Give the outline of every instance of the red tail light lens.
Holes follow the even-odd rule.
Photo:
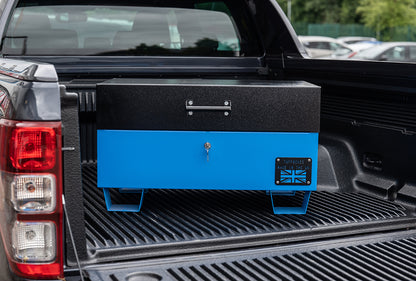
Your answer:
[[[16,267],[17,270],[22,273],[29,278],[42,279],[44,279],[57,278],[58,274],[62,271],[61,267],[62,267],[59,263],[56,263],[52,264],[39,265],[23,264],[17,264]],[[59,277],[61,281],[62,280],[66,280],[62,278],[64,277]]]
[[[35,122],[0,119],[0,147],[3,151],[0,155],[0,231],[6,250],[11,270],[18,276],[30,279],[63,279],[63,236],[62,185],[62,160],[61,153],[62,147],[61,122]]]
[[[25,170],[47,170],[51,169],[55,166],[56,158],[56,137],[55,130],[51,128],[39,127],[25,127],[14,129],[10,141],[10,157],[11,163],[16,169]]]

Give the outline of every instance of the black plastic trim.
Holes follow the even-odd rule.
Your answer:
[[[92,280],[119,281],[135,277],[150,280],[194,281],[219,280],[247,281],[256,280],[320,280],[324,281],[333,280],[416,280],[416,231],[412,230],[393,233],[388,233],[372,235],[363,235],[359,237],[336,239],[298,244],[279,245],[267,248],[223,252],[190,256],[121,263],[116,265],[112,264],[87,266],[86,269]]]
[[[168,74],[184,74],[197,75],[210,73],[211,74],[257,74],[260,69],[265,65],[262,57],[223,58],[217,57],[138,57],[118,57],[114,56],[110,57],[78,56],[80,57],[69,56],[65,57],[59,56],[8,56],[8,58],[24,60],[37,61],[53,64],[56,70],[59,75],[82,74],[88,75],[92,74],[111,75],[126,75],[131,76],[139,74],[153,74],[157,75]]]

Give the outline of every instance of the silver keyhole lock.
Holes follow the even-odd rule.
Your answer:
[[[207,157],[207,161],[209,161],[209,151],[211,148],[211,144],[208,142],[207,141],[204,145],[205,151],[206,149]]]

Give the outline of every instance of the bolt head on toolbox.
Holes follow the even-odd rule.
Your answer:
[[[320,121],[320,88],[309,83],[298,81],[261,81],[185,79],[113,79],[97,85],[97,151],[98,187],[103,188],[108,211],[139,211],[143,200],[144,191],[150,189],[175,189],[262,190],[270,192],[274,213],[302,214],[306,212],[310,192],[316,190],[317,178],[318,137]],[[116,205],[111,202],[109,189],[117,189],[123,192],[134,192],[138,194],[138,205]],[[275,197],[293,195],[299,191],[305,192],[302,205],[297,207],[284,207],[274,206]]]

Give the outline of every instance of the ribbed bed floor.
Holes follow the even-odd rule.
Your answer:
[[[108,260],[127,259],[164,255],[218,250],[235,248],[253,246],[267,245],[326,238],[406,228],[416,225],[416,215],[400,205],[364,194],[315,192],[312,195],[307,215],[274,215],[271,210],[270,199],[264,192],[254,191],[212,191],[190,190],[152,190],[145,195],[141,213],[107,212],[102,190],[96,187],[96,165],[83,165],[83,180],[87,243],[88,250],[93,257],[104,261]],[[113,200],[117,203],[136,201],[135,195],[113,192]],[[285,204],[300,204],[301,197],[288,198],[288,202],[281,202]]]
[[[369,280],[394,280],[398,281],[409,280],[416,280],[416,238],[411,238],[352,246],[302,252],[290,254],[273,254],[256,258],[249,258],[244,260],[208,261],[201,263],[191,263],[166,269],[171,278],[165,278],[176,281],[221,280],[243,281],[258,280],[320,280],[324,281],[335,280]]]

